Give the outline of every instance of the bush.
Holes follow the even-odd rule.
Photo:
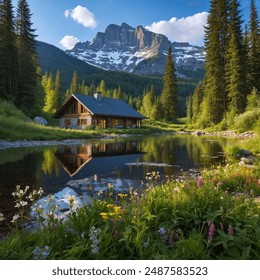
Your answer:
[[[251,110],[244,113],[235,117],[234,120],[234,128],[240,132],[252,130],[256,128],[256,127],[260,125],[260,109],[258,108]]]
[[[16,117],[18,119],[22,120],[26,120],[27,118],[27,117],[21,110],[17,109],[17,107],[11,103],[10,103],[6,101],[0,101],[0,116],[5,117]]]

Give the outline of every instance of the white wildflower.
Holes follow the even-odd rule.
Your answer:
[[[0,214],[0,222],[4,220],[5,219],[3,214],[1,212]]]
[[[12,219],[11,223],[15,223],[19,218],[19,215],[14,215]]]
[[[101,232],[101,229],[97,228],[96,228],[93,226],[90,231],[89,237],[92,242],[91,247],[91,251],[93,254],[97,254],[99,251],[99,245],[98,247],[99,243],[98,236]]]

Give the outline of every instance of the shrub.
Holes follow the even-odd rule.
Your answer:
[[[234,128],[238,130],[240,132],[251,130],[252,130],[258,126],[260,125],[260,109],[258,108],[251,110],[244,113],[235,117],[234,120]]]
[[[11,103],[6,101],[0,101],[0,116],[7,117],[15,117],[21,120],[26,120],[27,118],[26,116],[21,110],[17,109],[17,107]]]

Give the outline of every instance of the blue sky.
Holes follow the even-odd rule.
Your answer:
[[[187,41],[192,44],[203,45],[203,26],[206,22],[207,14],[209,10],[209,0],[109,0],[28,0],[32,14],[32,21],[36,29],[37,39],[54,45],[63,49],[70,48],[78,41],[84,42],[93,40],[97,32],[104,32],[106,27],[111,23],[120,25],[125,22],[134,27],[142,25],[152,31],[166,35],[172,41]],[[245,16],[249,15],[250,0],[240,0],[241,8]],[[18,0],[13,0],[12,2],[15,8]],[[260,0],[256,0],[257,7],[260,8]]]

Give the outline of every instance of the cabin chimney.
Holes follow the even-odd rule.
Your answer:
[[[97,100],[101,100],[102,99],[102,95],[101,92],[95,92],[94,94],[94,98]]]

